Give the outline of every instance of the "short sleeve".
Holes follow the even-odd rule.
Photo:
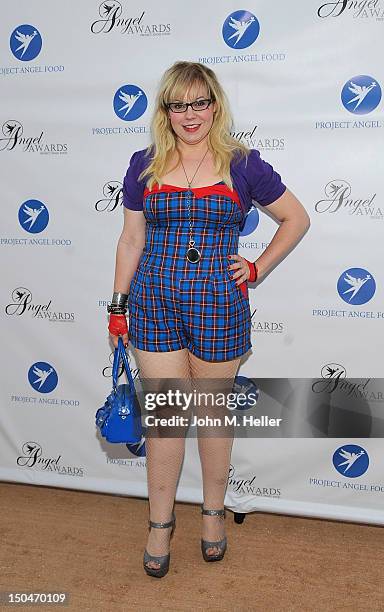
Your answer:
[[[262,159],[258,150],[252,149],[247,158],[246,173],[250,196],[261,205],[265,206],[272,203],[282,195],[286,189],[286,185],[282,182],[281,177],[274,169],[272,165]]]
[[[125,176],[123,182],[123,206],[129,209],[139,211],[143,210],[143,201],[144,187],[143,182],[138,180],[141,170],[139,159],[139,152],[136,151],[132,156]]]

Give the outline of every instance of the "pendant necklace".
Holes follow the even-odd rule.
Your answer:
[[[191,180],[189,180],[181,157],[180,155],[180,160],[186,179],[188,185],[187,200],[186,202],[188,207],[189,224],[190,238],[188,247],[186,255],[187,260],[191,263],[197,263],[201,258],[201,254],[199,250],[194,246],[195,242],[192,237],[192,226],[193,226],[191,218],[190,201],[191,203],[191,185],[195,177],[207,154],[209,149],[207,149],[196,170]]]

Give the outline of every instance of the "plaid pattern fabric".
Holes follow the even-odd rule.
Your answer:
[[[151,191],[145,190],[143,209],[146,220],[146,242],[138,267],[130,284],[128,305],[129,315],[129,340],[138,348],[149,351],[171,351],[187,347],[193,353],[206,361],[226,361],[241,356],[251,348],[251,322],[247,282],[238,287],[228,267],[234,260],[228,260],[228,254],[238,254],[239,225],[243,217],[236,193],[230,190],[223,183],[211,187],[188,190],[164,185]],[[189,198],[193,225],[192,236],[201,254],[200,262],[193,264],[186,259],[189,237],[187,198]]]

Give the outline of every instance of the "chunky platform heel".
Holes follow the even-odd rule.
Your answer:
[[[226,535],[223,539],[215,542],[212,542],[201,539],[201,547],[202,553],[204,560],[208,562],[213,561],[219,561],[223,559],[225,552],[227,548],[227,538]],[[215,510],[205,510],[202,503],[201,510],[203,515],[219,516],[223,516],[225,519],[225,509]],[[219,548],[219,552],[216,554],[208,554],[206,550],[213,547]]]
[[[147,574],[154,577],[162,577],[166,575],[169,569],[170,553],[162,556],[156,556],[150,555],[145,548],[144,554],[143,561],[144,568]],[[167,528],[173,526],[170,534],[170,538],[172,537],[175,527],[175,515],[173,514],[172,520],[168,522],[158,522],[148,521],[149,527],[160,528]],[[159,564],[161,566],[158,568],[153,568],[146,565],[149,561],[153,561]]]

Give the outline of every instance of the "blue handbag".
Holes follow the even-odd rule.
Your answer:
[[[143,430],[141,422],[141,411],[123,342],[119,335],[118,342],[118,346],[115,350],[112,373],[113,383],[113,388],[110,394],[107,398],[103,407],[99,408],[96,413],[96,425],[99,429],[102,436],[110,443],[137,443],[141,441],[143,434]],[[123,384],[117,386],[118,371],[121,357],[123,361],[123,366],[126,372],[129,384]]]

